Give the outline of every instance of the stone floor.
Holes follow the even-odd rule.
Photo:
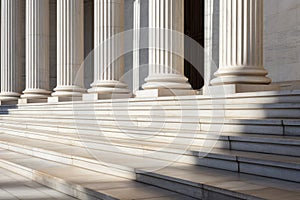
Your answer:
[[[25,200],[55,200],[53,199],[60,200],[71,200],[76,199],[56,191],[52,189],[37,183],[33,181],[12,172],[2,168],[0,168],[0,199],[7,200],[18,200],[16,199]]]

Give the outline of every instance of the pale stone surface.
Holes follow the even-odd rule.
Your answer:
[[[56,191],[52,189],[37,183],[27,178],[21,176],[10,171],[0,168],[0,175],[1,173],[0,182],[0,199],[6,200],[11,199],[9,200],[18,199],[48,199],[65,200],[69,200],[76,199]]]
[[[50,95],[49,86],[49,19],[50,21],[49,14],[50,9],[49,6],[49,0],[32,0],[26,2],[26,88],[21,98],[26,99],[46,99]],[[22,101],[23,104],[27,101]],[[29,101],[26,102],[29,103]]]
[[[264,0],[264,15],[264,67],[269,72],[269,76],[272,80],[274,84],[280,84],[282,90],[296,90],[300,84],[299,79],[300,75],[299,64],[300,62],[299,57],[300,51],[299,38],[299,1],[295,0],[289,0],[285,1],[277,0]],[[209,45],[206,46],[206,50],[213,53],[213,59],[218,67],[217,51],[219,51],[219,45],[218,47],[219,40],[218,36],[219,32],[218,27],[214,26],[219,23],[218,13],[219,7],[215,1],[210,1],[210,8],[205,11],[212,10],[212,19],[209,17],[206,18],[207,21],[205,31],[206,29],[206,39],[209,44],[213,44],[213,50],[209,50],[207,48],[211,49]],[[210,26],[209,20],[215,20],[214,21],[214,25]],[[211,69],[207,67],[207,63],[206,70],[208,73]],[[210,73],[204,77],[209,79]],[[214,33],[211,39],[210,31]],[[209,58],[211,53],[206,53]],[[205,6],[209,6],[208,2]],[[288,70],[282,70],[283,68]],[[217,70],[211,72],[213,73]]]
[[[194,95],[197,93],[193,90],[177,89],[166,89],[162,88],[160,89],[151,89],[136,91],[136,93],[135,97],[138,98],[154,98],[168,96],[181,96],[190,95]]]
[[[184,71],[184,41],[183,34],[181,37],[178,33],[184,33],[184,5],[182,0],[175,0],[171,1],[165,0],[154,0],[149,2],[149,26],[150,30],[149,35],[149,75],[145,80],[146,84],[142,85],[144,90],[160,89],[179,90],[186,90],[188,94],[190,89],[192,90],[191,86],[188,82],[188,79],[183,75]],[[176,34],[171,32],[165,30],[171,30],[177,33]],[[176,56],[175,51],[179,53]]]
[[[240,93],[244,93],[256,91],[256,92],[267,91],[277,91],[281,88],[279,86],[275,85],[264,85],[246,84],[228,84],[224,85],[220,85],[210,86],[206,88],[205,94],[206,94],[214,96],[220,96],[228,94]]]
[[[21,77],[24,71],[24,44],[23,37],[24,39],[24,20],[25,22],[24,11],[25,1],[19,0],[2,0],[1,3],[1,86],[0,101],[16,101],[20,96],[24,86],[22,77]]]
[[[83,62],[84,58],[84,0],[62,0],[57,2],[57,85],[52,96],[57,97],[80,97],[85,90],[84,88],[84,70],[81,66]]]
[[[299,83],[300,77],[300,58],[299,60],[300,51],[300,2],[296,0],[285,0],[284,2],[280,0],[265,0],[265,4],[264,11],[265,9],[264,22],[264,39],[264,64],[266,69],[268,70],[273,81],[285,85],[284,89],[295,90],[293,89],[299,88],[300,82]]]
[[[93,87],[87,91],[91,93],[101,94],[97,97],[102,98],[118,97],[118,94],[124,94],[129,96],[130,92],[125,83],[123,83],[121,79],[124,73],[124,59],[122,53],[124,43],[123,41],[123,37],[117,34],[124,32],[124,19],[123,15],[124,9],[124,0],[110,0],[108,1],[96,0],[94,7],[95,20],[94,24],[95,30],[94,37],[95,35],[94,48],[94,82],[90,85]],[[113,12],[109,11],[113,10]]]
[[[220,1],[220,52],[219,56],[220,58],[219,69],[215,74],[216,78],[211,81],[211,85],[234,84],[269,84],[272,80],[266,77],[268,73],[263,66],[263,0],[256,0],[252,1],[248,0],[241,2],[233,0]]]

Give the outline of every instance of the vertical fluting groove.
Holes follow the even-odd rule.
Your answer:
[[[153,67],[152,67],[154,63],[153,62],[154,58],[153,47],[153,34],[154,36],[153,29],[153,15],[150,15],[149,18],[149,25],[150,29],[149,34],[149,47],[150,45],[149,54],[149,74],[153,74]],[[153,3],[154,1],[152,0],[150,1],[149,2],[149,8],[148,12],[151,13],[153,13]]]
[[[220,56],[219,60],[219,64],[220,66],[224,66],[224,55],[223,51],[225,50],[224,47],[225,47],[224,44],[224,37],[221,36],[224,36],[224,9],[222,9],[224,5],[223,5],[225,0],[222,1],[220,1],[220,13],[219,17],[220,23],[220,37],[221,35],[220,39],[219,54]]]
[[[237,35],[237,11],[236,7],[237,3],[237,0],[232,0],[232,6],[231,4],[232,14],[232,31],[231,40],[232,44],[231,44],[233,49],[232,54],[230,60],[230,62],[236,66],[237,64],[236,53],[237,55],[237,48],[236,43],[237,45],[237,40],[235,39]]]

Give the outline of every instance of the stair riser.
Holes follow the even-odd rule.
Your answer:
[[[299,170],[296,170],[291,168],[287,168],[272,166],[265,165],[263,164],[249,163],[245,163],[240,161],[228,160],[223,160],[219,159],[209,158],[205,157],[207,158],[202,158],[198,160],[198,165],[201,166],[210,167],[218,169],[222,169],[237,172],[255,175],[264,176],[270,178],[280,179],[300,183]]]
[[[172,178],[172,179],[161,176],[160,177],[154,176],[150,173],[151,174],[138,173],[137,176],[137,181],[148,184],[163,188],[169,190],[188,196],[198,199],[205,200],[238,200],[245,199],[258,200],[262,200],[260,199],[250,195],[234,192],[232,192],[220,189],[214,188],[204,185],[200,185],[192,183],[185,182],[181,180],[176,180],[176,178]]]
[[[243,142],[231,141],[230,144],[232,150],[239,150],[243,151],[256,152],[272,154],[281,155],[294,156],[299,157],[300,155],[300,146],[286,145],[279,145],[267,143],[261,143]]]

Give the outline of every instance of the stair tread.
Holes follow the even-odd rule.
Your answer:
[[[273,143],[293,145],[300,145],[300,136],[280,135],[269,135],[254,133],[241,133],[227,132],[223,132],[217,133],[219,132],[203,131],[194,131],[182,130],[180,136],[184,137],[185,135],[182,133],[186,133],[187,136],[191,136],[194,138],[198,136],[201,137],[210,137],[212,134],[212,139],[216,136],[225,137],[230,137],[230,140],[247,141],[251,141],[263,143]],[[133,134],[146,135],[145,133],[153,134],[153,131],[159,131],[160,135],[169,136],[164,133],[171,133],[175,130],[168,129],[162,130],[164,129],[159,129],[139,127],[122,127],[117,128],[113,126],[101,126],[101,129],[97,124],[98,128],[97,130],[102,132],[107,131],[121,132],[122,133],[126,132],[126,134]],[[88,134],[89,129],[91,125],[90,125],[85,128],[84,127],[80,127],[81,130],[86,130],[88,132],[84,136],[86,138],[93,137],[97,138],[97,136]],[[73,136],[77,134],[72,133],[68,133],[64,132],[59,135]],[[56,123],[55,127],[64,128]],[[66,128],[70,128],[66,124],[62,123]],[[21,128],[15,127],[15,129],[20,129],[26,130],[25,128]],[[2,124],[3,128],[7,126],[7,124]],[[55,131],[43,131],[51,133]],[[40,124],[38,126],[45,126],[47,125]],[[52,125],[48,125],[49,128],[52,128]],[[26,125],[32,125],[27,122]],[[77,128],[74,124],[73,128]],[[10,122],[14,123],[15,121]],[[32,124],[34,126],[36,124]]]
[[[9,200],[18,199],[45,199],[51,200],[49,199],[55,200],[53,199],[60,200],[74,200],[76,199],[72,197],[54,190],[48,187],[42,185],[32,180],[15,173],[6,169],[2,168],[0,168],[0,198],[3,199],[11,199]]]
[[[53,177],[59,178],[72,184],[79,185],[87,189],[99,192],[99,193],[113,197],[119,199],[149,199],[154,198],[167,197],[171,199],[177,199],[180,197],[183,199],[189,199],[182,195],[156,187],[141,183],[131,180],[110,175],[89,170],[77,167],[59,163],[30,156],[22,154],[9,151],[8,150],[0,149],[0,160],[8,161],[17,165],[25,167],[34,171],[38,171],[39,173],[43,173]]]
[[[226,190],[233,192],[241,193],[267,199],[300,199],[300,191],[296,191],[300,188],[296,188],[299,184],[282,181],[276,181],[276,185],[271,179],[263,178],[256,176],[243,175],[241,174],[228,172],[224,170],[219,170],[202,167],[197,167],[190,165],[183,165],[185,166],[168,167],[154,172],[155,176],[161,175],[166,176],[170,179],[183,181],[198,185],[213,187],[218,190]],[[72,174],[72,169],[76,169],[79,167],[68,166],[68,168],[60,168],[60,166],[66,166],[66,165],[21,154],[5,150],[1,150],[0,153],[0,159],[5,159],[23,166],[30,167],[45,173],[53,175],[53,173],[61,172],[62,176],[75,177],[73,181],[71,177],[70,181],[79,184],[77,181],[85,180],[89,180],[90,176],[93,181],[90,183],[82,184],[83,186],[95,188],[99,191],[106,194],[114,194],[109,192],[117,191],[118,194],[125,189],[118,189],[125,185],[137,184],[128,181],[115,183],[117,189],[102,189],[106,187],[111,187],[112,183],[104,185],[101,183],[101,188],[99,188],[99,183],[95,181],[95,174],[96,172],[79,168],[78,172],[79,176],[77,177]],[[105,177],[109,177],[109,180],[123,180],[123,178],[107,175],[105,173]],[[133,189],[134,193],[141,190],[139,187],[137,190]],[[45,146],[41,141],[40,146]],[[275,196],[269,194],[280,194]],[[88,176],[90,171],[92,175]],[[85,174],[86,170],[89,173]],[[31,144],[37,144],[35,142]]]
[[[36,139],[20,137],[21,136],[14,136],[10,135],[0,134],[0,140],[8,142],[13,144],[24,145],[30,148],[37,148],[55,152],[72,156],[84,157],[89,159],[102,158],[103,160],[107,159],[111,161],[110,156],[114,156],[120,158],[120,160],[115,160],[113,164],[127,165],[131,168],[131,163],[130,161],[134,160],[135,162],[133,166],[138,166],[138,161],[140,161],[141,167],[144,167],[145,160],[155,163],[157,165],[163,164],[165,162],[163,160],[159,161],[158,159],[152,158],[150,153],[147,158],[147,153],[140,154],[133,151],[138,148],[134,145],[130,147],[134,150],[127,152],[121,148],[113,152],[109,148],[106,152],[100,149],[92,149],[92,151],[89,147],[83,146],[81,147],[68,144],[57,143],[53,144],[53,142]],[[267,165],[272,165],[282,167],[289,167],[295,169],[300,169],[300,158],[291,156],[282,156],[262,153],[250,152],[238,151],[222,149],[217,149],[207,148],[198,149],[197,148],[188,150],[194,152],[194,156],[198,157],[211,157],[219,159],[229,160],[234,161],[238,161],[262,164]],[[130,162],[123,162],[127,159]],[[178,152],[181,153],[186,153],[184,152]]]
[[[245,194],[265,199],[280,200],[285,199],[296,200],[300,200],[300,184],[272,179],[251,175],[239,174],[237,173],[203,167],[193,166],[170,166],[154,172],[146,173],[147,175],[152,176],[158,177],[179,182],[183,182],[189,185],[206,188],[207,187],[212,187],[221,193],[223,189],[224,190]]]
[[[208,149],[209,151],[202,150],[198,151],[200,154],[204,153],[204,155],[209,157],[213,156],[213,157],[217,158],[241,161],[246,162],[266,164],[271,164],[275,166],[284,166],[287,164],[296,169],[300,170],[300,162],[300,158],[291,156],[284,156],[276,155],[261,153],[252,152],[238,151],[232,150],[218,149],[214,149],[212,150]],[[299,177],[300,175],[300,171],[299,172]]]

